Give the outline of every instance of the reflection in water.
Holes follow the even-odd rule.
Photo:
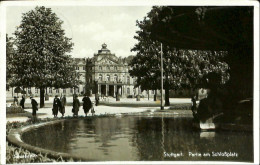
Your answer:
[[[166,160],[215,160],[240,161],[253,162],[253,140],[252,133],[246,132],[203,132],[192,130],[192,118],[147,117],[135,116],[127,116],[125,117],[109,117],[68,120],[52,125],[41,127],[35,130],[28,131],[23,134],[22,138],[26,143],[43,148],[61,152],[64,152],[83,157],[87,159],[106,160],[133,160]],[[233,156],[226,157],[229,152],[238,154],[237,158]]]

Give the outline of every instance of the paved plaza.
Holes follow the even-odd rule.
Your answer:
[[[102,99],[99,101],[103,102],[119,104],[129,103],[140,104],[140,107],[124,107],[108,106],[104,105],[94,106],[95,111],[95,115],[104,115],[109,114],[118,115],[125,114],[138,113],[148,111],[152,113],[155,111],[160,110],[160,101],[154,102],[153,99],[141,98],[140,102],[135,100],[137,99],[122,98],[120,101],[116,101],[116,99],[111,97],[112,98],[108,98]],[[37,117],[40,118],[53,118],[52,111],[52,105],[53,99],[52,97],[47,101],[45,101],[45,106],[44,108],[40,108],[37,112]],[[67,100],[68,106],[66,106],[65,111],[65,117],[72,116],[73,116],[72,109],[72,97],[68,97]],[[187,98],[175,98],[170,99],[170,104],[191,103],[191,100]],[[7,122],[20,121],[24,121],[28,120],[28,117],[24,116],[20,116],[22,117],[7,117]],[[25,111],[31,113],[32,113],[31,105],[30,100],[28,97],[25,102]],[[79,112],[79,116],[85,116],[83,109],[81,105]],[[158,104],[158,107],[147,107],[141,105],[146,105],[149,104]],[[38,103],[39,105],[40,101],[38,97],[37,96],[35,99]],[[165,110],[169,110],[171,108],[169,107],[165,107]],[[94,97],[91,97],[91,101],[94,102]],[[82,97],[79,97],[79,99],[82,103]],[[7,107],[11,105],[11,103],[7,103]],[[88,116],[92,116],[92,115],[89,111]],[[58,117],[61,117],[61,114],[59,112]],[[177,114],[179,113],[175,112],[173,112]]]

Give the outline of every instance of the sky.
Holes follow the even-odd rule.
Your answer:
[[[136,53],[130,51],[137,42],[133,37],[135,36],[138,29],[136,25],[136,20],[142,20],[145,15],[151,10],[151,6],[73,6],[45,6],[51,8],[53,12],[55,12],[60,19],[64,22],[62,26],[65,31],[67,37],[72,38],[72,42],[74,43],[73,51],[70,53],[72,57],[80,58],[91,57],[100,50],[103,43],[107,43],[107,48],[111,50],[111,53],[116,53],[116,56],[126,57],[130,55],[134,55]],[[6,9],[6,31],[8,36],[12,36],[16,28],[20,23],[22,14],[34,9],[36,6],[8,6]]]

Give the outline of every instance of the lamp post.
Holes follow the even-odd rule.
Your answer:
[[[163,101],[163,55],[162,46],[162,42],[161,44],[161,110],[165,109],[164,108]]]

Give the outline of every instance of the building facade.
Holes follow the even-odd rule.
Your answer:
[[[136,95],[138,91],[134,88],[135,82],[135,78],[132,78],[129,73],[129,62],[133,57],[131,56],[127,58],[122,58],[118,57],[114,54],[108,49],[106,44],[103,44],[101,49],[96,53],[95,53],[93,58],[86,60],[86,66],[87,70],[86,79],[86,89],[90,91],[86,93],[92,94],[96,92],[101,96],[110,96],[115,97],[116,95],[125,96]]]
[[[145,91],[141,92],[140,88],[135,88],[135,83],[136,79],[130,76],[129,71],[130,67],[129,64],[133,57],[134,56],[130,56],[125,58],[118,57],[114,54],[108,49],[106,44],[102,44],[101,49],[91,58],[75,58],[73,59],[76,64],[76,71],[80,73],[79,79],[84,83],[78,85],[78,88],[66,88],[64,89],[60,88],[58,89],[51,87],[46,88],[45,93],[50,96],[60,95],[65,95],[70,96],[74,94],[82,95],[86,93],[86,94],[91,96],[97,93],[101,96],[107,96],[116,97],[116,95],[123,97],[134,97],[139,94],[145,97],[149,94],[151,97],[154,93],[154,91]],[[26,94],[27,96],[31,95],[36,96],[40,96],[40,89],[33,87],[25,88]],[[14,88],[10,88],[7,92],[7,97],[12,97],[17,95],[14,92]]]

